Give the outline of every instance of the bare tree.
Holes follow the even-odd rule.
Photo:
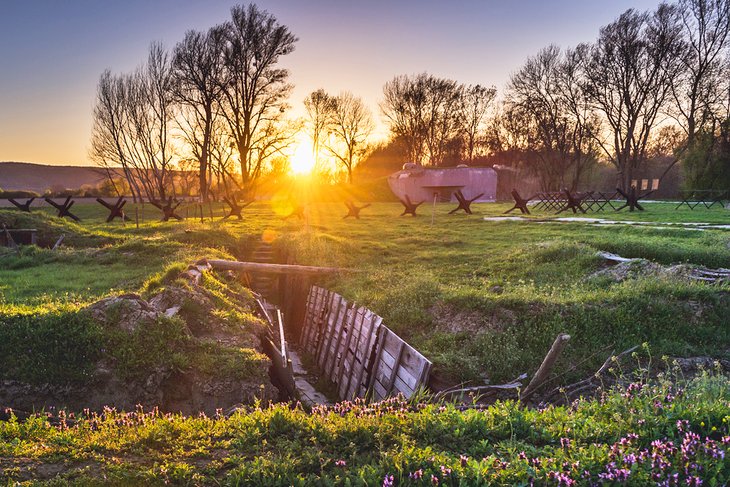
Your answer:
[[[220,82],[222,65],[223,29],[214,28],[205,33],[189,30],[182,41],[175,46],[173,57],[174,91],[176,99],[183,106],[183,112],[180,118],[180,125],[187,143],[193,155],[198,162],[198,169],[200,194],[203,201],[208,201],[211,139],[215,113],[215,105],[220,96]]]
[[[134,202],[140,201],[142,196],[125,149],[125,139],[128,135],[126,103],[126,91],[125,78],[121,76],[115,76],[109,70],[105,70],[100,77],[97,87],[97,93],[93,111],[93,123],[91,140],[90,157],[101,167],[105,169],[113,185],[112,171],[116,167],[120,167],[131,189]]]
[[[680,0],[678,4],[683,35],[686,42],[686,50],[681,59],[682,70],[679,77],[672,84],[672,92],[675,102],[675,118],[686,133],[688,146],[692,146],[698,131],[716,123],[722,110],[722,106],[726,93],[723,89],[723,83],[727,81],[726,58],[730,41],[730,0]]]
[[[478,141],[484,130],[484,126],[487,114],[496,97],[496,87],[491,87],[487,88],[477,84],[466,87],[463,93],[461,107],[461,125],[465,140],[465,152],[466,160],[473,161],[474,159]]]
[[[228,128],[223,120],[217,118],[212,126],[211,136],[210,151],[211,185],[215,190],[214,196],[218,199],[222,196],[229,198],[235,197],[234,193],[242,190],[237,173],[235,157],[235,144],[228,134]],[[213,180],[215,184],[213,187]]]
[[[102,74],[97,91],[97,98],[94,110],[94,125],[92,136],[91,155],[100,165],[119,164],[138,199],[144,196],[156,203],[174,196],[175,191],[172,169],[173,152],[170,132],[175,116],[172,89],[171,63],[168,55],[160,44],[152,43],[147,62],[132,74],[116,76],[107,71]]]
[[[225,32],[225,43],[223,51],[224,71],[220,86],[222,95],[220,104],[221,114],[227,123],[232,138],[238,151],[243,185],[248,188],[254,185],[256,179],[261,173],[268,157],[280,151],[285,141],[280,137],[272,137],[272,132],[281,122],[287,107],[286,100],[291,90],[291,85],[287,83],[288,71],[277,66],[280,57],[292,52],[297,39],[286,26],[280,25],[274,16],[252,4],[247,6],[234,6],[231,10],[231,20],[223,25]]]
[[[439,78],[423,73],[416,76],[397,76],[383,86],[384,100],[379,107],[388,122],[392,136],[404,142],[410,161],[436,165],[444,163],[448,156],[458,144],[454,143],[459,136],[460,121],[459,108],[463,87],[452,80]]]
[[[347,173],[349,184],[353,183],[353,169],[367,153],[368,149],[367,141],[372,132],[374,127],[371,113],[364,104],[361,98],[353,96],[351,92],[345,92],[332,99],[327,119],[328,138],[324,144],[326,148],[345,169]]]
[[[462,86],[451,80],[439,78],[423,73],[414,77],[403,75],[396,77],[384,85],[384,99],[381,105],[381,111],[388,121],[393,137],[402,140],[407,149],[408,156],[411,161],[436,165],[443,164],[454,145],[454,140],[459,137],[460,121],[459,107],[461,102]]]
[[[630,187],[634,171],[645,161],[647,145],[652,131],[657,125],[659,115],[666,105],[672,86],[681,68],[679,60],[682,53],[682,46],[677,9],[666,4],[661,4],[654,13],[640,13],[632,9],[626,11],[615,21],[601,29],[597,43],[591,48],[590,59],[585,70],[586,86],[590,101],[601,114],[608,133],[605,137],[597,134],[596,140],[618,170],[619,185],[625,190]]]
[[[136,173],[151,202],[161,202],[174,197],[175,191],[172,170],[173,151],[171,131],[175,118],[175,107],[172,87],[173,83],[171,58],[160,43],[153,43],[150,47],[148,59],[145,65],[127,79],[127,100],[128,124],[131,129],[131,137],[126,138],[126,148],[131,157],[129,157],[136,169]]]
[[[528,150],[532,155],[533,170],[540,178],[543,189],[555,191],[567,187],[575,191],[586,166],[596,160],[591,135],[596,129],[583,91],[579,70],[583,57],[580,53],[583,49],[569,51],[565,54],[556,46],[552,45],[539,51],[537,55],[529,58],[523,67],[511,77],[507,92],[507,110],[524,120],[531,136]]]
[[[313,155],[315,159],[315,167],[319,167],[319,157],[322,140],[326,137],[327,127],[334,103],[334,99],[326,93],[322,88],[309,94],[304,100],[304,104],[307,114],[307,128],[312,139],[313,151]]]
[[[423,115],[426,105],[425,91],[422,87],[426,74],[425,73],[414,78],[404,75],[397,76],[392,80],[386,83],[383,88],[384,98],[380,108],[388,123],[393,137],[399,139],[405,146],[408,160],[412,162],[423,162],[426,154],[425,145],[426,130],[423,121]]]

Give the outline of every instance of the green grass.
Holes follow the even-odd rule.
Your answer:
[[[510,204],[475,204],[475,215],[447,215],[452,204],[437,204],[432,224],[432,205],[422,205],[419,218],[398,217],[402,207],[396,203],[377,203],[363,211],[361,220],[343,219],[344,206],[332,203],[312,204],[308,223],[281,217],[281,202],[277,198],[273,203],[259,202],[246,209],[244,220],[220,221],[224,209],[218,204],[212,205],[217,221],[157,222],[157,212],[146,205],[139,229],[132,223],[104,224],[100,205],[78,205],[81,225],[35,215],[29,223],[52,235],[65,232],[76,237],[65,251],[32,250],[0,259],[0,301],[16,307],[51,302],[89,302],[111,293],[153,287],[169,265],[184,265],[200,257],[214,255],[248,259],[264,233],[277,249],[300,263],[342,266],[365,271],[320,282],[382,315],[388,325],[435,361],[435,374],[448,381],[509,380],[523,372],[533,373],[557,333],[566,332],[573,336],[559,369],[568,370],[561,380],[572,380],[594,370],[606,358],[596,351],[607,349],[621,350],[648,341],[660,354],[728,356],[730,333],[724,321],[730,309],[727,287],[693,284],[652,277],[617,283],[587,277],[604,266],[596,251],[610,251],[626,257],[643,257],[662,264],[688,263],[716,267],[730,267],[730,231],[632,226],[599,227],[590,223],[590,217],[647,221],[729,223],[730,212],[721,208],[674,210],[675,203],[646,203],[647,212],[589,214],[586,222],[565,223],[482,220],[484,216],[500,216]],[[537,212],[529,218],[543,220],[555,215]],[[16,217],[16,212],[0,211],[0,218]]]
[[[155,411],[122,413],[109,410],[70,418],[65,412],[50,418],[40,414],[21,421],[14,416],[0,424],[0,481],[12,485],[247,485],[270,486],[299,485],[382,485],[391,478],[396,485],[559,485],[574,485],[622,485],[656,485],[677,475],[677,485],[689,485],[698,477],[707,485],[725,485],[730,479],[730,458],[724,455],[729,440],[730,383],[725,377],[705,374],[688,382],[675,378],[651,383],[639,382],[603,394],[601,398],[578,401],[568,407],[525,408],[509,400],[485,408],[460,410],[452,404],[408,403],[396,398],[377,404],[343,403],[331,408],[318,408],[311,413],[289,405],[258,406],[224,417],[163,415]],[[625,475],[626,483],[602,479],[600,475]]]

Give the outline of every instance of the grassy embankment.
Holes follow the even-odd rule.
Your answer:
[[[722,230],[699,231],[686,228],[598,227],[588,223],[541,223],[514,221],[486,222],[481,217],[500,215],[509,205],[489,204],[474,205],[475,215],[447,215],[453,205],[437,204],[433,226],[430,206],[421,206],[419,218],[399,217],[399,204],[379,203],[363,211],[363,220],[343,220],[344,207],[337,204],[318,204],[310,208],[309,224],[281,218],[269,203],[260,202],[247,209],[245,221],[164,223],[149,221],[154,213],[147,207],[145,220],[138,231],[133,225],[103,224],[101,206],[80,206],[77,213],[84,219],[80,225],[49,219],[56,233],[74,234],[71,247],[61,252],[32,249],[20,257],[4,257],[0,263],[2,314],[35,313],[78,306],[112,292],[140,289],[146,279],[174,262],[189,262],[200,256],[216,254],[246,258],[263,232],[274,240],[274,245],[295,252],[300,263],[335,265],[363,269],[363,273],[324,283],[382,315],[386,323],[434,361],[438,375],[450,381],[487,380],[495,382],[510,379],[522,372],[533,372],[555,336],[562,331],[574,336],[556,370],[567,373],[558,380],[569,381],[594,371],[609,353],[648,341],[655,355],[728,357],[730,346],[730,329],[725,325],[730,309],[727,287],[704,285],[648,276],[616,283],[588,276],[605,265],[595,251],[611,251],[626,257],[643,257],[661,264],[688,263],[717,267],[730,267],[730,232]],[[728,223],[730,216],[725,209],[674,210],[674,204],[649,204],[645,213],[602,213],[589,215],[603,218],[654,221]],[[537,213],[534,218],[553,216]]]

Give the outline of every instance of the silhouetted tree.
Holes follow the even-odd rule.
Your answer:
[[[97,89],[97,99],[95,104],[91,148],[91,156],[101,166],[119,163],[137,199],[141,199],[143,194],[151,201],[162,201],[175,194],[172,170],[173,150],[171,140],[171,127],[175,118],[170,57],[159,43],[153,43],[150,47],[147,62],[133,73],[116,76],[107,71],[102,74]]]
[[[439,78],[423,73],[416,76],[401,75],[386,83],[384,87],[384,99],[381,105],[381,110],[388,122],[392,136],[400,138],[406,146],[411,161],[436,165],[443,163],[446,159],[450,148],[454,148],[453,139],[459,136],[460,120],[459,106],[461,102],[462,86],[451,80]]]
[[[511,112],[513,119],[520,118],[524,125],[519,131],[527,130],[529,141],[525,150],[531,153],[530,163],[534,165],[533,172],[539,176],[543,190],[557,191],[565,187],[575,191],[586,166],[596,161],[596,152],[591,135],[597,130],[597,122],[590,112],[578,73],[584,57],[580,54],[585,49],[571,50],[563,54],[557,46],[552,45],[539,51],[537,55],[529,58],[521,69],[512,75],[507,91],[506,111]]]
[[[221,90],[223,30],[219,28],[213,28],[206,33],[195,31],[188,31],[182,41],[175,46],[173,57],[174,91],[176,99],[183,106],[183,113],[179,118],[184,137],[193,155],[198,162],[198,171],[200,194],[203,201],[208,201],[211,141],[213,124],[216,115],[215,106],[220,97]]]
[[[461,129],[464,135],[464,143],[465,159],[473,163],[476,154],[478,142],[483,135],[485,122],[487,117],[487,112],[492,105],[496,97],[496,87],[486,87],[479,85],[470,85],[464,89],[461,97],[460,118]]]
[[[225,33],[225,44],[223,49],[224,71],[220,82],[221,94],[220,108],[239,156],[242,182],[245,188],[253,187],[268,158],[277,153],[288,143],[282,136],[290,132],[282,130],[283,115],[287,108],[286,101],[292,87],[288,82],[288,70],[278,67],[279,58],[292,52],[297,38],[271,14],[252,4],[247,6],[234,6],[231,10],[231,19],[222,26]]]
[[[327,118],[327,126],[328,136],[324,145],[335,158],[346,170],[349,184],[353,182],[353,169],[367,153],[368,149],[367,140],[371,134],[374,127],[371,114],[360,98],[354,96],[349,92],[345,92],[333,98]]]
[[[97,87],[96,99],[93,110],[93,121],[91,141],[90,156],[98,165],[106,170],[109,181],[113,182],[112,174],[115,167],[121,167],[125,178],[129,184],[133,198],[135,202],[141,199],[142,194],[134,174],[133,169],[126,150],[126,138],[131,136],[127,120],[126,85],[126,77],[113,75],[110,70],[105,70],[100,77]]]
[[[588,98],[601,115],[606,128],[606,137],[596,133],[596,140],[617,169],[619,177],[619,185],[624,189],[629,188],[634,172],[646,159],[646,150],[652,131],[656,126],[660,112],[667,107],[667,100],[681,68],[680,60],[683,50],[677,8],[662,3],[654,13],[640,13],[631,9],[622,14],[617,20],[601,29],[598,40],[590,49],[589,60],[584,71]]]
[[[723,102],[725,101],[730,75],[727,56],[730,45],[730,0],[680,0],[678,4],[682,34],[686,44],[686,49],[680,59],[682,69],[671,85],[673,97],[676,105],[675,118],[687,135],[687,146],[693,146],[696,133],[722,121]]]
[[[322,140],[327,136],[327,127],[334,103],[334,99],[330,96],[322,89],[318,89],[306,97],[304,101],[304,105],[307,113],[307,129],[312,140],[313,154],[315,161],[315,167],[319,169],[319,158]]]

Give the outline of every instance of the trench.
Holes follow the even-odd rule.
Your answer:
[[[308,407],[331,402],[325,393],[321,392],[316,385],[318,378],[305,364],[297,347],[301,337],[301,327],[306,309],[306,298],[310,287],[319,280],[313,277],[297,275],[293,273],[276,275],[260,272],[240,273],[243,284],[253,291],[257,302],[259,316],[268,324],[267,330],[261,338],[264,346],[264,352],[272,360],[269,375],[272,383],[280,391],[279,400],[284,401],[297,400]],[[261,237],[249,255],[250,262],[266,264],[293,264],[296,260],[293,255],[283,255]]]

